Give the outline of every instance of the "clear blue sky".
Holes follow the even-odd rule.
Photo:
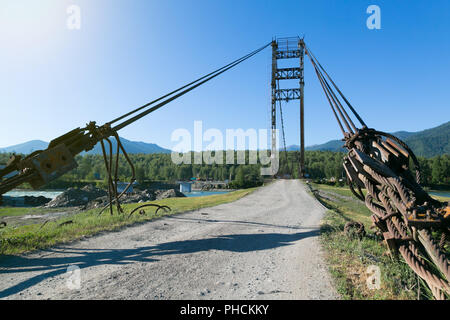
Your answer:
[[[207,0],[199,1],[163,0],[154,1],[60,0],[2,0],[0,6],[0,148],[34,139],[50,140],[91,120],[100,124],[149,101],[269,42],[273,37],[304,35],[307,43],[370,127],[389,132],[401,130],[417,131],[436,126],[450,119],[449,85],[450,65],[450,1],[343,1]],[[177,128],[193,129],[193,120],[203,120],[204,129],[270,128],[270,51],[269,47],[262,53],[120,132],[127,139],[156,143],[171,149],[170,134]],[[306,145],[316,144],[340,137],[340,132],[314,74],[310,62],[305,61],[305,93]],[[284,107],[288,144],[298,144],[298,102],[294,101]],[[369,30],[366,26],[366,7],[376,3],[381,9],[381,30]],[[68,18],[67,6],[77,4],[81,10],[81,30],[70,30],[65,26]]]

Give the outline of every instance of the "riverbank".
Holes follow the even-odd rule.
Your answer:
[[[29,196],[38,197],[42,196],[51,199],[53,199],[68,189],[50,189],[38,190],[18,188],[10,191],[2,195],[8,197],[20,197]],[[207,191],[212,193],[217,192],[233,192],[239,189],[228,189],[216,188],[205,190],[192,188],[192,193],[195,192]],[[161,188],[152,188],[155,189],[163,189]],[[173,189],[171,188],[163,188],[166,189]]]
[[[229,192],[239,190],[237,189],[229,189],[217,188],[207,189],[203,189],[191,188],[192,192],[206,191],[215,192]]]

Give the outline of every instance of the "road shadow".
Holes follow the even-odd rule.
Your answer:
[[[166,216],[165,218],[169,220],[179,220],[187,222],[200,223],[216,223],[231,224],[238,225],[257,226],[273,228],[287,229],[300,230],[308,230],[320,228],[320,225],[312,226],[303,226],[281,225],[264,223],[252,221],[228,220],[223,220],[207,218],[195,218],[176,216]]]
[[[0,298],[5,298],[33,286],[46,279],[65,273],[68,266],[75,265],[81,269],[101,265],[123,265],[138,262],[150,263],[158,260],[159,256],[194,253],[212,250],[242,253],[253,251],[267,250],[290,245],[297,241],[310,237],[318,236],[319,230],[315,229],[308,231],[288,234],[276,233],[238,234],[221,235],[204,239],[187,240],[168,242],[155,245],[128,249],[83,249],[67,247],[49,249],[43,251],[49,253],[48,257],[35,258],[24,256],[7,257],[2,260],[0,274],[27,272],[34,274],[29,278],[0,292]],[[54,253],[68,255],[63,257],[54,256]]]

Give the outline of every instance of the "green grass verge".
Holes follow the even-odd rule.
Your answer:
[[[53,212],[58,212],[65,211],[64,208],[51,208],[31,207],[0,207],[0,218],[8,216],[11,217],[16,217],[26,215],[40,215]]]
[[[384,300],[390,299],[407,300],[417,299],[418,278],[408,265],[401,260],[395,261],[386,254],[387,249],[382,240],[375,235],[370,229],[371,222],[370,217],[371,213],[362,202],[353,197],[349,189],[313,184],[312,189],[324,192],[325,197],[318,197],[321,203],[329,209],[326,213],[321,226],[321,244],[324,249],[327,262],[331,274],[334,279],[337,290],[343,299]],[[358,221],[364,224],[367,235],[361,239],[344,234],[344,224],[349,221]],[[381,273],[380,289],[369,289],[366,282],[369,276],[368,269],[371,265],[379,266]],[[427,298],[428,293],[421,288],[421,298]]]
[[[436,196],[432,195],[432,197],[442,202],[450,202],[450,198],[448,197],[440,196]]]
[[[151,220],[158,217],[219,205],[237,200],[253,192],[256,188],[235,191],[225,194],[200,197],[172,198],[149,202],[171,207],[172,211],[168,212],[159,211],[157,216],[153,207],[144,208],[147,214],[141,215],[136,212],[128,219],[128,215],[132,210],[143,204],[127,204],[123,205],[126,214],[117,214],[117,211],[112,216],[107,209],[99,216],[100,209],[94,209],[90,210],[49,222],[44,225],[40,224],[34,224],[17,227],[7,227],[0,229],[0,255],[15,255],[39,249],[42,249],[90,236],[106,231],[116,231],[123,227]],[[15,208],[10,213],[18,215],[30,211],[30,208]],[[60,226],[60,224],[68,221],[72,221],[72,223]],[[38,213],[37,208],[31,211]]]

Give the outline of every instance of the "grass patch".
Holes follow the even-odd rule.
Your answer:
[[[0,207],[0,217],[11,216],[33,215],[34,214],[45,214],[45,213],[61,211],[61,208],[57,209],[53,208],[43,209],[44,208],[30,207]]]
[[[408,300],[417,299],[418,278],[405,262],[401,260],[394,261],[386,254],[387,248],[381,238],[369,229],[371,222],[370,217],[371,213],[362,202],[351,196],[351,192],[342,188],[312,184],[312,189],[315,194],[319,191],[318,200],[329,209],[326,213],[321,226],[321,242],[331,274],[334,279],[337,290],[343,299],[384,300]],[[347,236],[344,232],[344,225],[351,220],[360,222],[364,224],[367,235],[361,239]],[[370,265],[379,266],[381,274],[380,289],[368,289],[367,280],[371,274],[367,272]],[[425,292],[421,289],[422,299]]]
[[[445,202],[450,202],[450,197],[439,196],[431,195],[431,197],[437,199],[438,201]]]
[[[98,234],[98,233],[108,231],[116,231],[126,226],[148,221],[158,217],[219,205],[237,200],[253,192],[256,188],[235,191],[225,194],[200,197],[172,198],[149,202],[171,207],[172,211],[166,212],[160,210],[156,216],[155,209],[151,207],[145,208],[146,214],[142,216],[136,212],[128,219],[128,215],[132,210],[143,204],[123,204],[125,214],[119,214],[115,211],[112,216],[107,209],[99,216],[100,209],[94,209],[82,212],[68,217],[64,217],[54,221],[44,224],[34,224],[17,227],[7,227],[0,229],[0,255],[15,255],[39,249],[43,249],[56,245]],[[12,208],[17,209],[16,214],[23,213],[25,209],[29,211],[31,208]],[[62,223],[72,221],[71,223],[61,225]],[[38,208],[35,208],[36,214]]]

